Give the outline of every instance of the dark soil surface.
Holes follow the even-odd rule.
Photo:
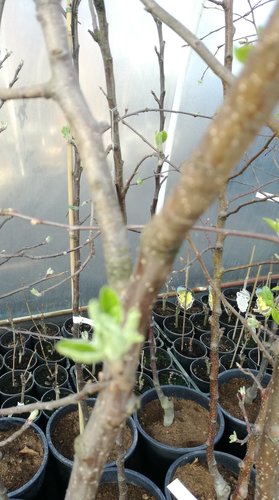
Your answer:
[[[196,498],[198,500],[216,500],[216,496],[212,478],[206,466],[202,464],[196,459],[194,462],[183,465],[176,470],[173,480],[177,478],[185,485]],[[219,471],[230,485],[233,492],[237,482],[237,477],[231,472],[227,470],[222,466],[218,466]],[[248,492],[247,500],[254,500],[254,488],[250,484]]]
[[[247,380],[243,378],[235,378],[237,377],[231,379],[227,382],[219,386],[219,402],[225,410],[235,417],[241,420],[244,420],[243,414],[241,408],[240,410],[237,394],[241,387],[245,386],[247,388],[252,386],[252,382]],[[261,400],[260,395],[258,390],[257,397],[251,405],[245,405],[247,416],[250,423],[254,423],[257,417],[261,404]]]
[[[157,314],[164,317],[174,315],[176,307],[175,306],[174,304],[173,306],[166,304],[164,308],[162,303],[155,303],[153,307],[153,311]]]
[[[148,379],[146,378],[145,373],[141,373],[143,374],[137,374],[136,383],[134,388],[134,392],[137,394],[142,394],[148,390],[154,387],[153,383]]]
[[[168,368],[171,364],[171,362],[170,357],[166,351],[157,349],[155,354],[156,360],[156,364],[157,370]],[[142,360],[144,368],[150,370],[152,369],[150,363],[150,355],[149,348],[144,348],[144,353],[143,360]]]
[[[57,336],[59,335],[59,331],[53,324],[53,326],[50,324],[37,324],[36,326],[32,327],[31,331],[33,332],[31,333],[36,333],[39,335],[37,336],[43,335],[52,337],[53,336]]]
[[[257,343],[254,340],[250,335],[245,333],[245,331],[242,332],[242,336],[241,333],[241,331],[237,330],[234,333],[233,331],[229,333],[229,338],[231,338],[237,345],[240,336],[241,334],[241,338],[239,343],[239,347],[245,346],[245,349],[251,349],[257,347]]]
[[[42,342],[38,342],[36,345],[36,351],[38,355],[45,359],[49,361],[55,362],[60,360],[62,359],[60,354],[55,350],[54,345],[49,342],[43,341]]]
[[[27,337],[26,335],[18,333],[17,332],[14,336],[13,332],[9,331],[1,336],[1,344],[7,348],[12,348],[24,345],[29,335],[28,331],[27,333]]]
[[[180,373],[174,370],[168,369],[170,370],[162,370],[164,371],[158,373],[160,385],[186,385],[186,381],[185,380]]]
[[[0,391],[4,394],[8,394],[12,395],[16,394],[20,394],[22,389],[22,383],[20,375],[21,374],[17,371],[18,372],[14,372],[14,378],[12,378],[12,372],[7,372],[6,376],[1,379]],[[26,386],[25,386],[27,391],[30,387],[32,383],[32,376],[28,377],[28,372],[26,372],[25,375],[25,380],[27,380]]]
[[[208,426],[209,412],[195,401],[187,400],[180,398],[172,398],[174,405],[175,416],[173,424],[169,427],[164,427],[163,422],[163,411],[158,400],[151,401],[144,406],[144,408],[140,409],[138,414],[140,423],[146,432],[156,440],[168,445],[176,447],[193,447],[201,445],[206,441],[208,434]]]
[[[206,322],[206,317],[202,315],[196,315],[195,317],[191,318],[191,320],[195,327],[199,330],[199,329],[202,331],[209,331],[211,330],[211,326],[208,320]]]
[[[196,376],[198,378],[205,381],[209,381],[209,377],[208,368],[205,363],[202,363],[197,366],[191,367],[191,368],[193,372]]]
[[[41,370],[37,371],[36,372],[36,377],[35,381],[40,385],[44,387],[51,388],[62,385],[67,379],[67,372],[63,371],[62,367],[58,366],[58,370],[56,375],[55,372],[55,367],[51,366],[48,367],[41,365],[42,366]]]
[[[184,329],[183,331],[183,325],[184,321],[183,320],[183,316],[178,316],[177,323],[177,327],[176,325],[176,321],[175,317],[169,318],[168,320],[164,320],[168,323],[164,325],[167,329],[176,334],[182,335],[182,333],[186,334],[191,333],[192,329],[192,325],[188,323],[187,319],[185,322]],[[168,333],[165,329],[166,334]]]
[[[52,440],[54,445],[57,449],[62,455],[70,460],[73,460],[74,454],[74,442],[75,438],[79,435],[79,426],[78,411],[71,411],[58,421],[55,426],[52,433]],[[132,437],[130,428],[126,425],[124,429],[124,449],[128,450],[132,443]],[[116,461],[117,453],[116,445],[115,444],[110,452],[107,462]]]
[[[234,349],[234,345],[233,344],[230,340],[229,338],[222,336],[219,341],[218,351],[219,353],[221,352],[223,353],[230,352]],[[204,334],[201,341],[204,343],[207,348],[210,348],[211,334]]]
[[[19,352],[17,350],[15,354],[14,351],[7,353],[9,354],[5,356],[5,363],[9,368],[17,370],[25,370],[34,363],[34,360],[37,360],[36,355],[31,351],[25,351],[27,350]]]
[[[106,484],[100,485],[98,491],[96,499],[99,500],[115,500],[119,498],[118,486],[116,482],[111,484]],[[154,496],[145,490],[140,487],[129,484],[128,487],[128,500],[155,500]]]
[[[230,368],[238,369],[239,367],[238,365],[242,366],[244,368],[254,368],[253,364],[252,363],[249,358],[245,357],[244,359],[242,358],[238,355],[235,356],[233,364],[231,365],[233,354],[227,354],[229,355],[225,355],[225,357],[228,356],[228,358],[226,359],[221,359],[221,362],[223,366],[227,369],[232,369]]]
[[[187,338],[184,342],[182,350],[180,347],[180,344],[176,343],[175,346],[178,352],[182,355],[186,357],[195,359],[196,358],[202,357],[204,354],[204,348],[198,344],[194,343],[196,342],[191,343]]]
[[[4,484],[8,491],[14,491],[22,486],[31,479],[40,467],[43,457],[43,447],[39,436],[31,429],[27,429],[24,433],[7,445],[1,448],[1,454],[3,454],[0,461],[0,479]],[[8,431],[0,431],[0,441],[4,440],[15,432],[20,426],[16,426]]]

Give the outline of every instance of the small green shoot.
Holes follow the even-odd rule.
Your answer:
[[[253,45],[249,44],[245,44],[237,48],[236,46],[234,49],[234,54],[237,60],[242,63],[246,63],[247,59],[250,54],[251,50],[253,49]]]
[[[56,350],[61,354],[68,357],[74,361],[80,363],[90,364],[105,361],[112,366],[116,366],[133,345],[142,341],[143,337],[138,331],[140,315],[138,310],[134,308],[129,310],[124,320],[124,311],[120,300],[116,292],[108,286],[104,286],[101,290],[99,296],[99,300],[94,299],[89,302],[88,310],[90,318],[94,321],[94,332],[92,341],[81,339],[60,340],[56,345]]]

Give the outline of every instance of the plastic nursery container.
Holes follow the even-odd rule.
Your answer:
[[[33,341],[36,343],[39,339],[51,342],[56,342],[60,336],[61,332],[60,327],[56,324],[51,322],[47,322],[41,321],[34,325],[30,328],[30,331],[32,335]]]
[[[67,458],[60,453],[55,446],[53,442],[52,435],[53,430],[58,421],[62,419],[66,415],[71,412],[77,410],[77,405],[69,405],[65,407],[62,407],[55,411],[49,419],[47,424],[46,431],[46,435],[50,450],[53,456],[58,468],[60,475],[63,480],[68,481],[73,465],[73,461]],[[136,425],[132,417],[128,417],[127,424],[131,430],[132,438],[132,443],[128,450],[126,451],[125,456],[125,462],[131,457],[135,450],[137,445],[138,439],[138,433]],[[93,406],[95,402],[95,399],[86,400],[88,405]],[[115,466],[115,461],[106,464],[106,468],[109,468]]]
[[[41,401],[44,402],[52,401],[56,399],[60,399],[70,395],[74,393],[71,389],[64,387],[59,387],[56,393],[55,389],[51,389],[46,392],[42,395]],[[57,409],[54,410],[44,410],[43,409],[42,414],[45,420],[46,423],[50,417],[56,410]]]
[[[7,351],[11,349],[18,348],[22,348],[24,345],[27,349],[32,347],[32,339],[29,331],[22,329],[21,328],[19,332],[14,332],[10,330],[7,331],[1,335],[0,340],[0,353],[4,356]]]
[[[34,430],[39,437],[42,443],[44,451],[41,464],[37,471],[31,479],[19,488],[15,490],[8,492],[8,498],[18,498],[22,497],[25,500],[30,500],[36,498],[41,487],[43,483],[44,478],[48,459],[48,447],[46,438],[42,430],[34,423],[32,423],[30,428]],[[6,418],[0,418],[0,431],[8,430],[12,427],[17,426],[21,426],[24,424],[25,420],[21,418],[10,417]],[[24,467],[24,460],[23,465]]]
[[[155,353],[157,371],[158,370],[172,367],[172,360],[170,356],[167,351],[162,348],[156,348]],[[143,365],[143,369],[145,373],[152,377],[152,368],[150,362],[150,350],[149,346],[143,348],[142,353],[140,356],[140,361]]]
[[[195,338],[199,340],[201,335],[204,333],[210,333],[211,329],[211,327],[208,320],[209,316],[209,314],[202,313],[198,313],[190,316],[190,319],[193,325]]]
[[[138,395],[142,394],[148,390],[154,387],[153,381],[151,377],[142,371],[137,371],[136,374],[136,383],[134,388],[134,392]]]
[[[208,363],[206,359],[207,358],[201,358],[193,361],[192,362],[190,366],[190,371],[191,377],[192,379],[200,390],[205,393],[209,393],[210,389],[210,385],[208,369],[209,360],[208,358]],[[224,367],[220,362],[219,367],[219,373],[220,373],[226,370],[225,369]]]
[[[38,398],[40,399],[44,393],[52,388],[57,387],[69,387],[68,376],[68,372],[64,367],[59,365],[50,364],[48,365],[40,365],[35,369],[33,374],[34,380],[35,391]]]
[[[55,349],[53,343],[48,341],[47,341],[40,340],[35,343],[35,349],[37,356],[38,364],[46,364],[46,359],[48,364],[58,363],[59,365],[64,366],[66,367],[67,363],[67,359],[59,354]]]
[[[24,375],[25,384],[24,393],[27,394],[31,394],[33,389],[34,382],[32,373],[20,370],[14,370],[14,372],[10,371],[3,374],[0,378],[0,401],[3,402],[8,398],[16,395],[20,395],[22,391],[22,375]]]
[[[4,401],[2,404],[1,408],[8,408],[16,406],[21,404],[21,396],[12,396]],[[24,405],[37,403],[38,401],[37,399],[32,396],[29,395],[25,395],[23,399],[23,403]],[[30,412],[27,413],[13,414],[7,415],[10,417],[17,417],[26,419],[30,416]],[[37,417],[32,421],[40,425],[40,421],[42,413],[43,412],[39,411]]]
[[[222,405],[219,397],[219,402],[220,406],[225,418],[226,432],[230,435],[235,431],[237,435],[238,439],[244,439],[247,434],[247,429],[245,421],[237,418],[230,414]],[[227,382],[232,378],[242,378],[252,383],[253,385],[253,381],[252,377],[247,374],[245,374],[240,370],[236,369],[232,369],[223,372],[218,375],[218,381],[219,387],[223,384]],[[265,387],[267,386],[272,376],[265,374],[262,380],[261,384]],[[256,377],[259,371],[254,370],[249,371]]]
[[[73,336],[73,330],[72,332],[73,326],[73,321],[72,317],[69,317],[64,323],[61,329],[61,332],[64,337],[68,338],[72,338]],[[93,328],[90,324],[86,322],[87,318],[83,318],[83,322],[81,323],[79,327],[79,331],[82,332],[84,331],[88,333],[89,339],[92,339]]]
[[[141,441],[143,460],[148,466],[148,470],[152,471],[153,475],[152,479],[161,482],[167,470],[172,462],[182,455],[189,453],[192,451],[196,452],[206,448],[206,441],[201,445],[193,447],[174,447],[156,440],[147,433],[141,424],[139,417],[139,410],[134,413],[134,419],[141,437]],[[167,386],[162,386],[163,393],[168,397],[174,397],[176,398],[194,401],[204,408],[209,409],[209,399],[204,395],[196,391],[183,386],[178,386],[171,385]],[[155,389],[151,389],[140,396],[140,404],[142,409],[148,403],[157,399],[157,394]],[[219,441],[224,431],[224,417],[218,404],[218,420],[219,428],[215,438],[215,444]],[[159,469],[154,468],[154,464],[160,463]]]
[[[257,368],[256,364],[247,356],[244,353],[241,357],[239,353],[234,356],[234,354],[223,354],[220,359],[221,364],[223,365],[226,370],[234,368],[238,369],[237,368],[236,363],[238,363],[241,367],[245,369],[246,368],[254,370],[258,369]],[[231,366],[232,362],[233,360],[233,366]]]
[[[37,362],[37,356],[35,352],[31,349],[24,347],[19,347],[21,348],[11,349],[7,351],[3,359],[4,365],[3,367],[6,372],[13,369],[20,370],[27,370],[31,372],[35,369]]]
[[[151,496],[156,500],[166,500],[164,495],[157,485],[153,482],[147,477],[140,473],[136,471],[128,469],[125,469],[125,478],[128,485],[132,485],[140,487],[147,492]],[[118,482],[117,477],[117,468],[109,468],[104,470],[101,479],[101,484],[116,483]],[[143,495],[142,498],[147,498],[147,495]],[[118,496],[114,498],[118,498]]]
[[[164,319],[163,323],[163,327],[164,333],[170,341],[174,341],[177,339],[181,339],[183,335],[183,326],[184,328],[184,337],[190,337],[193,333],[193,325],[190,319],[187,317],[184,319],[182,315],[180,315],[176,318],[175,314],[174,316],[170,316]]]
[[[198,459],[200,463],[205,464],[207,463],[206,451],[199,451],[195,452],[191,452],[178,458],[177,460],[172,463],[167,472],[165,479],[165,494],[166,500],[172,500],[172,496],[167,486],[174,480],[175,474],[178,468],[188,463],[191,463]],[[239,458],[229,454],[217,451],[215,451],[214,455],[218,466],[224,466],[225,468],[238,476],[239,474],[239,469],[241,462]],[[255,472],[253,469],[250,477],[253,484],[255,483]]]
[[[182,350],[181,347],[181,339],[175,340],[173,344],[172,352],[179,362],[188,373],[190,373],[190,365],[194,359],[204,358],[207,354],[207,348],[199,341],[195,339],[186,338],[183,343]]]
[[[154,302],[152,310],[152,314],[155,322],[162,328],[163,328],[163,322],[165,318],[169,316],[174,315],[176,311],[176,304],[168,300],[164,301],[160,299],[159,299]]]
[[[219,345],[218,352],[220,356],[223,354],[229,353],[233,353],[235,351],[236,347],[234,341],[224,335],[222,335],[219,340]],[[203,333],[200,338],[200,340],[210,352],[211,333]]]

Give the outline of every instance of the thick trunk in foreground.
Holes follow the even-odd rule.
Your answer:
[[[101,136],[102,128],[92,116],[81,91],[69,57],[63,21],[58,1],[37,0],[37,9],[42,26],[49,55],[52,77],[45,91],[60,105],[73,132],[81,158],[82,163],[85,167],[97,212],[98,220],[103,237],[109,283],[126,294],[126,309],[137,304],[142,314],[141,331],[145,331],[151,305],[172,266],[175,256],[183,240],[195,221],[208,207],[223,187],[230,171],[238,162],[270,114],[279,97],[279,7],[275,10],[268,27],[263,33],[262,42],[253,52],[240,77],[234,85],[200,145],[189,161],[183,167],[180,182],[168,199],[163,209],[146,227],[142,234],[140,256],[134,273],[127,286],[131,265],[126,232],[111,183]],[[112,442],[116,437],[120,425],[127,415],[131,401],[131,394],[140,346],[138,346],[123,365],[123,374],[98,396],[96,404],[83,435],[80,437],[66,500],[94,499],[98,482]],[[0,90],[0,97],[5,99],[26,94],[26,89],[17,89]],[[35,91],[43,92],[41,87]]]
[[[279,409],[279,339],[272,345],[272,349],[275,355],[275,364],[273,370],[272,380],[269,390],[269,398],[267,403],[266,418],[262,436],[260,441],[258,457],[256,461],[257,477],[256,500],[263,500],[278,499],[279,489]]]

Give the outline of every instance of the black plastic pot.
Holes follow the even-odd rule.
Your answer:
[[[244,368],[255,370],[257,369],[256,365],[249,357],[244,354],[241,356],[237,353],[235,357],[233,356],[235,355],[228,353],[221,356],[220,361],[226,370],[238,368],[235,363],[237,363]],[[234,357],[233,366],[230,366],[233,358]]]
[[[143,372],[137,371],[136,374],[136,382],[134,390],[135,394],[139,395],[154,387],[153,381],[151,377],[142,371]]]
[[[234,352],[236,347],[234,341],[229,338],[223,335],[222,335],[219,341],[219,345],[218,352],[220,356],[223,354],[229,353],[233,353]],[[200,340],[206,348],[207,348],[209,352],[210,350],[211,333],[205,333],[201,335]]]
[[[5,371],[9,371],[13,369],[20,370],[24,370],[28,369],[28,371],[32,372],[36,366],[37,362],[37,355],[33,350],[23,347],[15,349],[11,349],[8,351],[6,353],[3,360],[4,362],[4,367],[3,367]]]
[[[22,390],[22,384],[21,375],[24,374],[25,382],[26,380],[24,394],[31,394],[33,389],[34,382],[33,379],[33,375],[29,372],[24,371],[20,370],[15,370],[14,372],[10,371],[3,374],[0,378],[0,401],[3,402],[8,398],[16,395],[20,395]]]
[[[162,348],[156,348],[155,354],[157,371],[158,370],[172,367],[172,361],[170,355]],[[144,356],[140,356],[140,361],[143,365],[143,369],[145,373],[146,373],[150,376],[152,376],[152,371],[150,363],[150,348],[148,347],[144,347],[142,351]]]
[[[38,398],[40,399],[45,392],[56,386],[60,388],[63,387],[68,387],[68,372],[63,366],[57,365],[57,380],[55,377],[55,373],[56,365],[52,364],[47,365],[40,365],[35,369],[33,374],[34,380],[35,391]]]
[[[199,340],[201,335],[204,333],[210,333],[211,329],[209,321],[208,322],[209,315],[207,316],[203,313],[198,313],[190,316],[190,319],[193,325],[195,334],[195,338]]]
[[[19,488],[15,490],[8,493],[8,498],[18,498],[22,497],[25,500],[29,500],[34,499],[37,495],[42,485],[44,478],[47,463],[48,459],[48,447],[46,438],[43,432],[36,424],[32,423],[31,428],[38,434],[43,445],[44,451],[42,462],[39,468],[34,476],[25,484]],[[21,426],[24,424],[25,420],[21,418],[10,417],[6,418],[0,418],[0,431],[8,430],[15,426]],[[23,467],[25,466],[23,460]]]
[[[38,340],[40,341],[37,341],[34,348],[36,352],[38,361],[38,364],[46,364],[46,359],[48,364],[58,363],[59,365],[64,366],[66,367],[67,363],[67,359],[59,354],[55,349],[53,343],[48,341]]]
[[[73,461],[67,458],[60,453],[55,446],[52,439],[52,433],[55,426],[57,422],[63,418],[67,414],[77,409],[77,405],[69,405],[59,409],[55,411],[49,419],[47,424],[46,431],[46,436],[50,450],[55,460],[59,472],[62,480],[67,481],[69,479],[73,464]],[[134,421],[132,417],[128,417],[127,422],[132,434],[132,443],[130,447],[125,454],[125,461],[129,460],[134,452],[137,445],[138,437],[138,433],[137,428]],[[115,461],[106,464],[106,468],[109,468],[115,466]],[[91,399],[86,401],[90,406],[94,406],[95,400]]]
[[[235,431],[237,435],[238,439],[244,439],[247,434],[247,429],[245,421],[240,419],[236,418],[223,408],[223,407],[219,399],[220,406],[225,418],[226,428],[226,433],[231,434]],[[220,373],[218,377],[218,381],[219,387],[223,384],[227,382],[232,378],[242,378],[246,380],[251,381],[251,386],[253,383],[253,379],[248,374],[244,374],[241,370],[236,369],[232,369]],[[267,373],[263,378],[261,383],[263,387],[267,386],[271,378]],[[257,376],[258,372],[255,370],[250,370],[253,375]]]
[[[248,353],[248,357],[251,362],[254,363],[255,367],[256,371],[257,370],[259,369],[262,357],[262,353],[261,352],[258,348],[253,348],[255,349],[251,349]],[[268,364],[266,371],[266,373],[271,374],[272,374],[273,369],[272,365]]]
[[[56,342],[57,341],[57,337],[61,337],[61,332],[60,328],[57,324],[50,322],[39,321],[36,325],[33,325],[30,329],[34,343],[35,343],[40,339],[46,341],[52,342]]]
[[[155,483],[153,482],[147,477],[133,470],[125,469],[125,476],[127,484],[129,484],[141,487],[144,490],[150,495],[156,500],[165,500],[165,496]],[[101,484],[116,483],[118,482],[117,477],[117,468],[109,468],[104,470],[101,479]]]
[[[64,337],[68,338],[72,338],[73,336],[72,327],[73,329],[73,321],[72,317],[66,320],[63,325],[61,329],[61,332]],[[86,331],[88,334],[89,339],[93,339],[92,338],[93,329],[91,325],[85,322],[83,322],[79,327],[79,331],[81,332]],[[86,321],[86,318],[84,318],[84,321]]]
[[[224,329],[224,333],[226,333],[234,327],[237,321],[237,320],[236,316],[232,314],[227,314],[224,310],[221,314],[219,319],[220,327]]]
[[[86,382],[90,380],[92,382],[97,382],[98,380],[98,374],[102,369],[102,363],[97,363],[99,364],[94,365],[94,368],[91,364],[91,366],[87,365],[82,365],[82,374],[84,382]],[[70,368],[70,379],[71,385],[75,392],[77,389],[76,374],[76,370],[75,365]]]
[[[199,358],[204,358],[207,354],[207,350],[205,346],[199,341],[195,339],[186,338],[183,343],[183,347],[181,350],[181,339],[175,340],[173,344],[172,353],[187,372],[190,373],[190,366],[193,360]],[[191,351],[190,345],[192,345],[192,349]]]
[[[183,376],[181,372],[172,368],[168,368],[170,369],[163,369],[158,371],[158,373],[159,381],[160,385],[173,385],[188,386],[189,385],[186,380]]]
[[[232,329],[227,333],[227,337],[233,340],[235,343],[237,347],[238,352],[242,352],[248,355],[249,351],[254,348],[257,347],[257,344],[251,336],[250,334],[245,332],[245,328],[242,332],[242,328],[240,327],[241,328]]]
[[[25,330],[21,329],[21,332],[14,333],[14,332],[10,330],[3,333],[2,334],[0,338],[0,352],[4,357],[5,353],[11,349],[18,348],[22,348],[23,345],[27,348],[31,348],[32,346],[32,339],[30,333],[26,329],[26,333],[21,333]]]
[[[12,396],[4,401],[2,404],[1,408],[8,408],[16,406],[21,403],[20,402],[21,398],[20,396]],[[23,405],[37,403],[38,401],[37,399],[32,396],[28,395],[25,395],[23,399]],[[14,417],[13,416],[25,419],[29,418],[30,412],[27,413],[15,414],[11,414],[7,416],[12,417]],[[39,411],[37,417],[32,421],[40,425],[40,421],[42,413],[43,412]]]
[[[64,387],[60,387],[57,392],[53,389],[51,389],[46,392],[42,395],[41,401],[43,402],[52,401],[56,399],[60,399],[70,395],[74,393],[71,389]],[[43,410],[42,413],[46,423],[50,417],[56,410]]]
[[[209,359],[207,364],[206,359],[207,358],[203,358],[199,359],[193,360],[190,366],[190,371],[191,377],[192,379],[200,390],[205,393],[209,393],[210,387],[209,374],[207,374],[208,370],[208,367]],[[226,369],[220,363],[219,368],[219,373],[223,372]]]
[[[180,457],[174,462],[171,465],[167,472],[165,479],[165,494],[166,500],[172,500],[173,497],[167,487],[174,479],[176,471],[179,467],[184,465],[188,463],[191,463],[198,459],[200,463],[204,464],[207,463],[206,451],[197,451],[184,455]],[[218,466],[224,466],[225,468],[238,476],[240,468],[241,461],[239,458],[229,454],[217,451],[214,454]],[[250,477],[253,485],[255,482],[255,472],[253,469]]]
[[[142,448],[142,459],[152,474],[152,479],[161,483],[168,468],[172,462],[182,455],[188,452],[201,450],[206,448],[206,442],[198,446],[190,448],[181,447],[173,447],[163,443],[155,439],[148,434],[142,426],[138,416],[138,412],[134,412],[134,418],[141,438]],[[207,409],[209,408],[209,399],[204,395],[186,387],[169,385],[170,386],[162,386],[163,393],[167,396],[185,399],[194,401],[203,407]],[[151,389],[143,394],[140,398],[141,407],[144,407],[149,402],[157,399],[157,394],[155,389]],[[215,445],[220,439],[224,430],[224,419],[220,408],[218,405],[218,420],[219,428],[215,440]],[[159,468],[154,467],[154,464],[160,464]]]
[[[175,316],[170,316],[164,319],[163,323],[163,327],[164,333],[171,342],[175,341],[176,339],[180,339],[183,335],[183,326],[184,328],[184,337],[187,337],[193,334],[193,325],[191,321],[187,316],[184,321],[182,314],[177,317],[174,315]],[[177,328],[176,325],[176,318],[177,320]]]
[[[238,310],[236,298],[237,292],[241,291],[239,287],[229,287],[224,289],[223,290],[223,294],[227,301],[234,307]]]
[[[162,328],[163,328],[163,323],[164,319],[168,316],[174,315],[176,311],[176,305],[172,302],[168,300],[164,301],[164,306],[162,300],[157,300],[153,305],[152,314],[155,322]]]

